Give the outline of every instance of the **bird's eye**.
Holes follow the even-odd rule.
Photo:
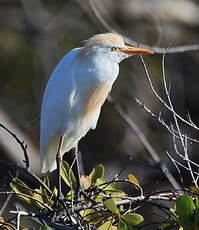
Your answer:
[[[113,47],[112,46],[111,51],[117,51],[119,49],[117,47]]]

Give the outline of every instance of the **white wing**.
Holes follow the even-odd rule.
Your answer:
[[[42,166],[42,172],[52,171],[56,169],[56,154],[58,150],[58,147],[61,136],[62,128],[63,130],[62,123],[63,119],[65,119],[65,124],[67,124],[67,120],[69,116],[73,102],[73,98],[76,92],[76,84],[74,75],[74,71],[71,65],[78,53],[80,49],[74,49],[64,56],[55,68],[55,69],[51,75],[46,87],[42,102],[41,112],[40,133],[40,154]]]

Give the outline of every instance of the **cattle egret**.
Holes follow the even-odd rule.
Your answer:
[[[100,113],[101,108],[106,99],[108,94],[111,90],[112,86],[118,75],[119,71],[119,63],[123,60],[135,54],[152,54],[153,52],[147,49],[129,46],[125,45],[121,35],[110,33],[95,35],[86,41],[83,47],[74,49],[67,53],[58,64],[51,75],[46,87],[42,103],[41,114],[40,152],[42,167],[42,172],[52,171],[58,168],[58,162],[60,162],[64,153],[69,151],[73,148],[77,146],[78,141],[91,129],[95,129]]]

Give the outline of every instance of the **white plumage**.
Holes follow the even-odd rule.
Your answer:
[[[62,155],[77,145],[78,141],[91,129],[95,129],[101,108],[111,88],[119,73],[119,62],[128,57],[134,53],[152,53],[151,51],[139,48],[125,46],[122,37],[116,34],[107,33],[96,35],[86,41],[83,47],[72,50],[64,56],[55,68],[47,84],[43,98],[41,112],[40,152],[42,167],[42,172],[52,171],[56,169],[56,155],[58,151]],[[63,138],[62,148],[59,150],[59,144],[61,138]]]

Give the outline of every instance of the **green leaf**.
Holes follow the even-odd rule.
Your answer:
[[[169,227],[173,225],[170,223],[164,223],[160,225],[158,229],[166,229],[164,228]]]
[[[53,198],[53,196],[57,197],[57,195],[58,191],[56,187],[54,187],[52,191],[52,193],[50,199],[51,201]]]
[[[67,162],[63,160],[61,166],[61,175],[66,184],[70,187],[71,187],[71,184],[73,189],[76,189],[77,187],[76,179],[72,170]]]
[[[34,195],[34,199],[35,198],[40,201],[40,202],[37,202],[36,201],[37,206],[43,208],[44,206],[40,203],[41,202],[43,203],[44,203],[44,200],[42,195],[38,193],[41,193],[41,190],[39,189],[35,189]]]
[[[98,178],[96,181],[97,185],[99,185],[99,186],[103,184],[103,186],[106,186],[104,184],[107,183],[107,180],[103,178]]]
[[[102,178],[98,178],[96,181],[97,184],[99,188],[104,190],[105,192],[105,190],[108,191],[106,190],[113,191],[118,192],[116,191],[120,192],[116,187],[114,183],[115,182],[109,183],[108,183],[106,179]]]
[[[75,195],[75,191],[74,190],[70,190],[65,196],[66,199],[71,199],[69,200],[74,199]]]
[[[33,197],[33,193],[30,189],[24,182],[17,178],[14,178],[10,184],[10,187],[16,192],[28,195]],[[27,197],[20,195],[19,194],[19,198],[23,200],[28,203],[31,203],[31,199],[27,198]]]
[[[128,225],[121,220],[120,220],[118,224],[118,230],[134,230],[134,228]]]
[[[107,221],[101,225],[101,226],[96,229],[98,230],[107,230],[111,229],[112,225],[112,220],[109,220]]]
[[[185,195],[183,195],[179,196],[176,200],[176,213],[177,213],[179,217],[179,221],[183,223],[188,221],[192,214],[194,209],[194,205],[193,201],[189,196]]]
[[[34,196],[35,198],[42,202],[43,202],[43,199],[41,193],[40,195],[41,191],[40,189],[35,189]]]
[[[110,211],[118,215],[120,214],[119,211],[114,202],[113,199],[106,199],[108,200],[104,200],[103,203],[106,208]]]
[[[92,171],[89,176],[90,179],[92,184],[95,184],[97,181],[97,179],[105,177],[104,176],[104,171],[105,173],[104,166],[102,164],[98,164]]]
[[[120,220],[118,223],[118,230],[125,230],[126,229],[125,226],[126,224],[122,221]]]
[[[129,213],[127,214],[126,214],[120,217],[124,220],[125,223],[133,227],[138,225],[145,220],[143,218],[140,214],[134,213]]]
[[[40,227],[39,230],[48,230],[49,229],[47,225],[44,225]]]
[[[85,209],[87,210],[83,210],[80,214],[81,214],[85,217],[83,218],[90,223],[94,224],[95,225],[100,224],[98,223],[102,223],[102,221],[103,221],[105,217],[98,212],[97,213],[95,209]]]
[[[197,208],[194,216],[194,222],[197,224],[199,224],[199,208]]]
[[[45,185],[49,188],[50,188],[50,182],[49,177],[45,176],[41,178]]]
[[[199,208],[199,198],[196,198],[195,201],[195,206],[198,210]]]
[[[129,174],[128,177],[129,180],[135,184],[139,186],[139,182],[136,177],[132,174]]]

